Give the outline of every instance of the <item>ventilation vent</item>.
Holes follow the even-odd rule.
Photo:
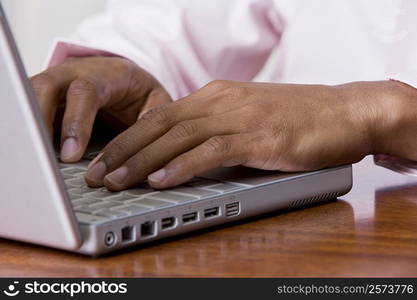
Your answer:
[[[289,205],[289,209],[291,209],[303,207],[311,205],[315,203],[323,202],[336,198],[341,194],[337,192],[332,192],[334,193],[329,193],[315,196],[307,198],[297,200],[293,202]]]

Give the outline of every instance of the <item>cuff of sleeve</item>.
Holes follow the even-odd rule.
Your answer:
[[[107,51],[85,45],[76,42],[70,41],[58,40],[54,42],[52,47],[46,63],[46,68],[55,66],[60,64],[64,62],[67,58],[74,57],[102,56],[111,56],[120,57],[120,55]]]
[[[376,165],[383,167],[402,174],[407,175],[413,176],[417,176],[417,162],[405,159],[387,155],[374,155],[374,161]]]
[[[64,62],[67,58],[76,57],[102,56],[115,57],[122,57],[130,60],[135,63],[139,66],[157,79],[165,88],[174,100],[176,95],[175,90],[171,85],[166,85],[167,80],[163,80],[161,74],[157,74],[157,72],[152,72],[156,68],[152,68],[150,62],[146,63],[143,61],[138,62],[138,58],[132,58],[128,55],[124,55],[123,53],[118,53],[99,48],[93,45],[90,45],[86,43],[81,43],[77,41],[59,39],[54,42],[52,46],[45,64],[44,65],[44,69],[58,65]]]

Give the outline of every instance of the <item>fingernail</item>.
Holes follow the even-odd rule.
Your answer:
[[[103,161],[99,161],[90,168],[88,170],[86,176],[88,179],[94,182],[101,182],[103,179],[105,175],[106,171],[107,168],[105,163]]]
[[[88,165],[87,168],[90,168],[92,166],[103,156],[104,152],[99,153]]]
[[[117,169],[111,173],[106,176],[106,179],[113,183],[120,184],[122,184],[125,179],[126,179],[128,172],[128,168],[125,166],[124,166]]]
[[[153,173],[148,176],[148,180],[149,180],[153,182],[157,182],[155,183],[161,182],[165,180],[167,176],[167,173],[165,169],[161,169]]]
[[[64,160],[69,160],[75,155],[78,150],[78,143],[76,139],[72,137],[70,137],[65,140],[62,146],[61,153],[61,159]]]

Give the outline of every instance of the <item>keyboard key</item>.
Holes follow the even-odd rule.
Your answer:
[[[76,163],[65,163],[61,162],[59,163],[59,167],[62,172],[63,169],[70,168],[80,168],[86,170],[88,165],[90,161],[88,160],[84,160],[79,161]]]
[[[92,213],[97,212],[102,208],[96,208],[88,206],[79,206],[81,207],[77,207],[76,212],[79,212],[89,214],[94,214]]]
[[[130,201],[138,199],[137,198],[131,195],[126,194],[122,193],[118,193],[113,196],[109,198],[109,200],[114,201],[125,202]]]
[[[99,191],[95,191],[88,193],[84,194],[85,197],[89,197],[101,199],[104,198],[112,197],[116,195],[118,193],[111,192],[107,190],[97,190]]]
[[[100,216],[108,218],[116,218],[126,216],[129,214],[123,212],[106,209],[103,209],[99,211],[94,213],[94,215]]]
[[[113,202],[109,201],[104,202],[104,201],[100,203],[94,203],[89,206],[90,207],[96,209],[110,208],[112,207],[121,206],[122,204],[118,202]]]
[[[72,201],[73,205],[86,205],[86,206],[90,205],[94,203],[101,203],[102,201],[98,199],[94,198],[80,198],[82,199],[77,199]]]
[[[73,175],[83,173],[85,173],[86,170],[82,168],[73,167],[71,168],[66,168],[61,170],[61,172],[65,175]]]
[[[173,204],[172,202],[168,202],[154,199],[148,198],[142,198],[142,199],[131,201],[133,202],[129,202],[129,204],[135,204],[149,206],[155,208],[157,208],[169,206]]]
[[[75,214],[78,221],[84,223],[94,223],[102,221],[105,221],[106,219],[100,216],[95,216],[87,214],[76,212]]]
[[[72,179],[76,178],[71,174],[66,174],[62,173],[62,176],[64,180]]]
[[[204,179],[200,179],[196,178],[196,179],[186,183],[183,185],[185,186],[199,188],[204,188],[210,186],[216,185],[217,184],[221,182],[212,180]]]
[[[137,189],[133,189],[127,190],[125,192],[126,194],[131,195],[137,197],[143,197],[148,195],[160,193],[157,191],[152,189],[140,188],[135,188]]]
[[[178,194],[166,191],[164,191],[155,195],[147,196],[146,198],[159,200],[166,201],[174,202],[179,203],[186,202],[198,199],[198,197],[194,196],[185,195],[181,194]]]
[[[217,195],[217,194],[221,194],[219,192],[215,191],[207,190],[199,188],[190,187],[180,186],[182,187],[178,187],[171,190],[170,191],[174,193],[179,193],[200,198]]]
[[[126,212],[132,214],[139,212],[143,212],[151,209],[149,208],[144,206],[134,205],[136,204],[132,204],[121,207],[117,207],[113,209],[117,211]]]
[[[82,195],[71,193],[67,193],[69,194],[69,198],[72,200],[81,199],[82,197]]]
[[[233,191],[244,188],[243,186],[235,185],[237,184],[227,183],[221,183],[205,187],[205,189],[207,189],[214,190],[219,192],[224,193],[228,192]]]
[[[98,189],[91,188],[87,186],[83,186],[79,187],[72,187],[67,191],[74,194],[76,194],[82,195],[93,192],[98,191]]]
[[[79,187],[86,186],[86,184],[84,178],[80,177],[80,178],[71,179],[69,180],[65,180],[66,185],[70,187],[72,186],[75,187]]]
[[[59,168],[61,172],[65,169],[67,168],[71,168],[75,165],[72,164],[62,163],[63,162],[59,163]],[[57,157],[58,159],[59,157],[59,153]]]

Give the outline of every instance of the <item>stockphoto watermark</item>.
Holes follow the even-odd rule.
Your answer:
[[[113,282],[111,283],[105,281],[91,282],[84,281],[74,282],[57,282],[52,280],[47,282],[35,280],[22,282],[17,280],[14,280],[5,286],[7,287],[2,291],[4,295],[11,297],[15,297],[19,295],[37,295],[41,294],[60,295],[74,297],[78,295],[92,295],[105,294],[122,295],[128,292],[128,283]]]

